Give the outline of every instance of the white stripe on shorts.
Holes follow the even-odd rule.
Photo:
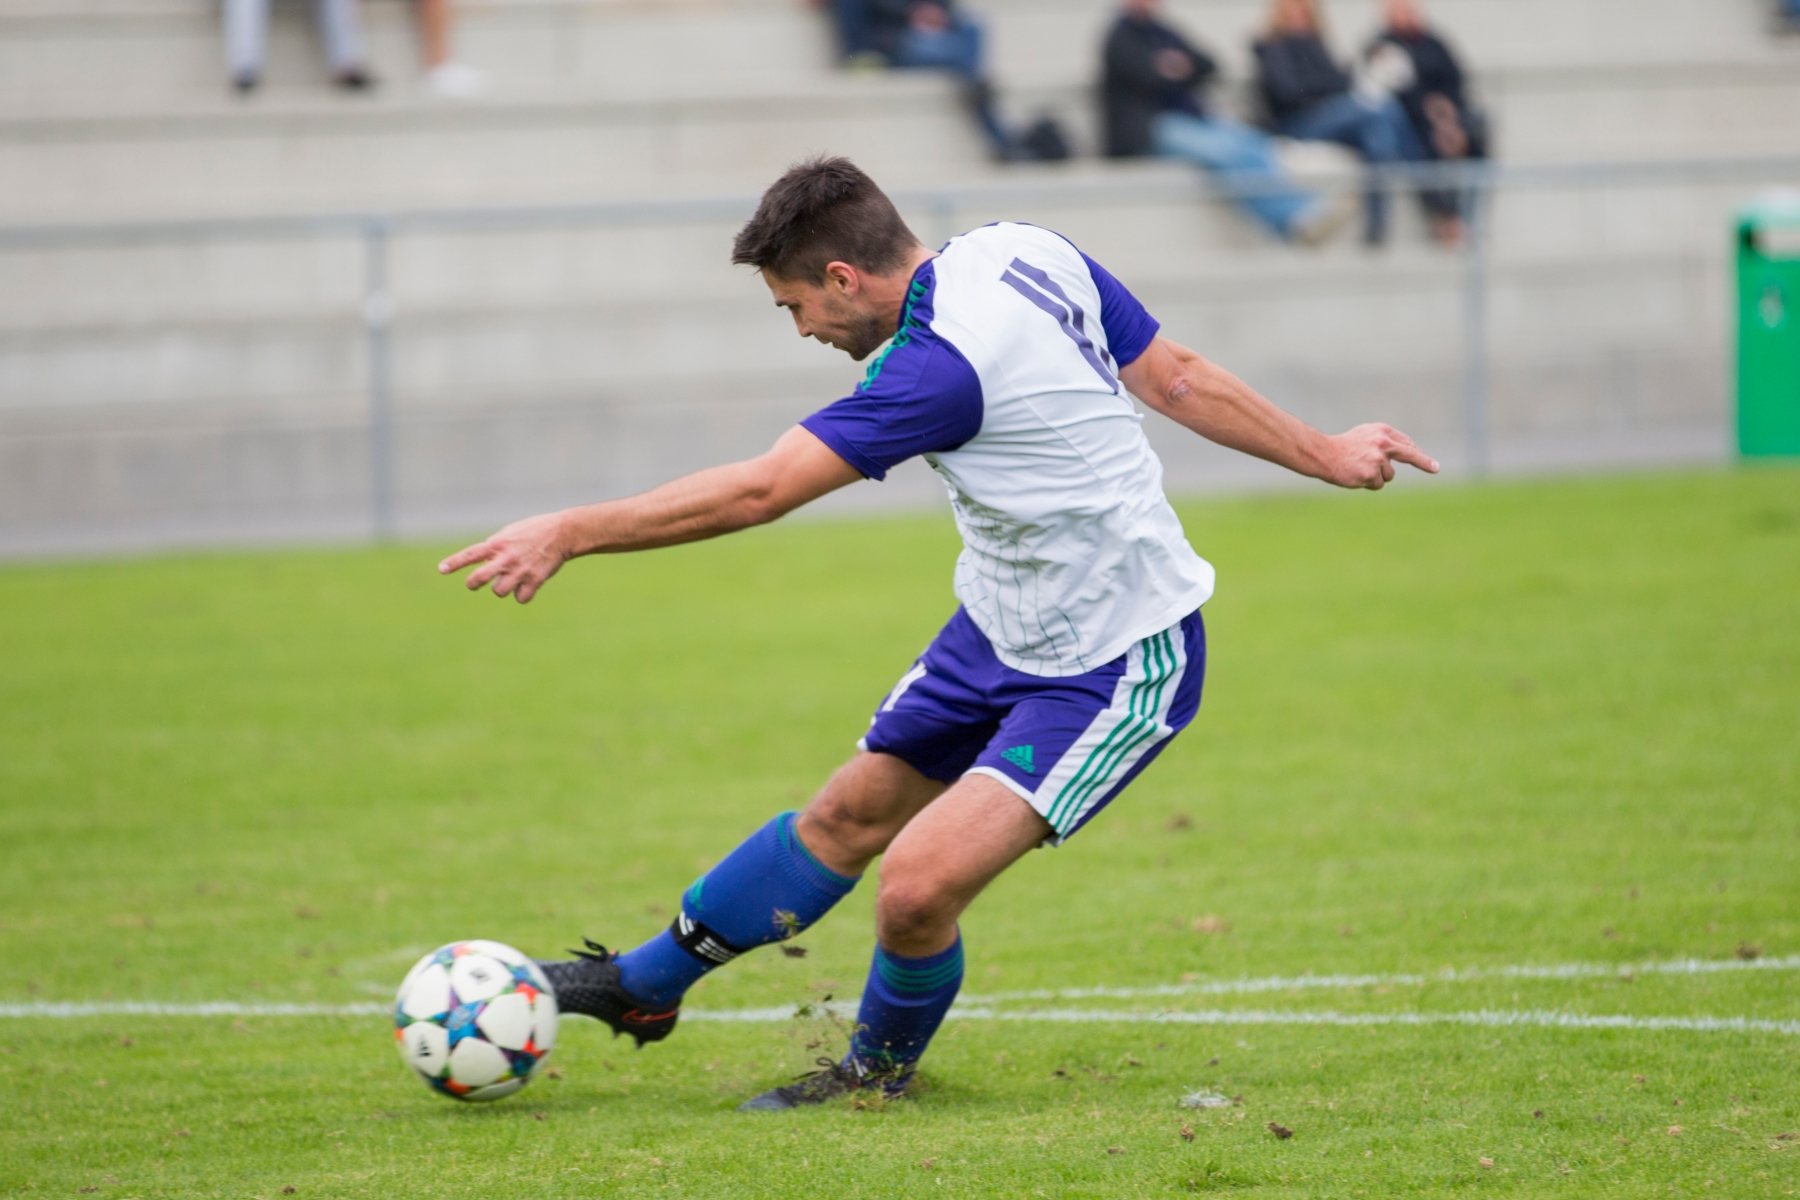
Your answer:
[[[972,771],[996,778],[1023,797],[1056,831],[1046,844],[1059,844],[1153,747],[1176,732],[1166,721],[1187,666],[1184,632],[1179,624],[1135,643],[1128,651],[1126,670],[1118,682],[1110,706],[1102,711],[1068,750],[1034,793],[1026,793],[1014,779],[994,770],[979,766]]]

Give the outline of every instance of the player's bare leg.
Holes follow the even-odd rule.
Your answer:
[[[796,828],[809,850],[826,866],[843,875],[858,876],[928,804],[945,792],[947,784],[927,778],[901,759],[889,754],[860,752],[836,772],[800,816]]]
[[[876,910],[878,944],[861,1003],[849,1053],[841,1062],[823,1061],[823,1070],[749,1100],[739,1111],[775,1111],[824,1102],[862,1087],[881,1086],[893,1095],[901,1091],[959,990],[962,977],[962,954],[957,919],[992,880],[1053,832],[1049,824],[1008,787],[985,775],[968,774],[925,807],[892,838],[882,862]]]
[[[957,919],[991,881],[1026,853],[1039,845],[1054,832],[1041,816],[1008,788],[985,774],[966,776],[917,816],[892,841],[881,864],[876,914],[878,940],[885,949],[911,958],[932,955],[949,948],[957,939]]]

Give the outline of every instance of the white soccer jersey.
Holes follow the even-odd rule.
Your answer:
[[[802,424],[866,476],[878,479],[900,461],[921,454],[946,482],[964,544],[955,573],[954,592],[1006,666],[1036,676],[1069,676],[1098,669],[1141,639],[1174,625],[1210,597],[1215,573],[1191,548],[1162,490],[1162,469],[1141,428],[1141,416],[1117,379],[1118,366],[1135,360],[1155,336],[1159,326],[1118,281],[1057,234],[1028,225],[1001,222],[957,237],[913,276],[898,333],[874,361],[856,393],[807,418]]]

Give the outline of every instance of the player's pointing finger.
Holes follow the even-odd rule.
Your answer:
[[[441,574],[453,573],[472,563],[484,560],[492,553],[492,546],[486,541],[465,548],[442,561],[438,567]]]
[[[1439,473],[1439,463],[1427,455],[1408,439],[1404,439],[1403,443],[1389,451],[1389,456],[1394,460],[1406,463],[1428,473]]]

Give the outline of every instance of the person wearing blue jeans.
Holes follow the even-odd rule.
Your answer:
[[[1365,161],[1376,164],[1423,161],[1427,155],[1399,102],[1389,95],[1374,102],[1347,92],[1319,102],[1279,123],[1280,132],[1295,139],[1339,142],[1358,152]],[[1371,187],[1365,195],[1365,240],[1373,245],[1385,241],[1387,230],[1385,189]]]
[[[1272,139],[1260,131],[1209,110],[1200,100],[1199,88],[1216,73],[1215,61],[1158,18],[1158,0],[1129,0],[1107,35],[1103,50],[1103,95],[1106,153],[1111,157],[1133,157],[1148,154],[1190,162],[1212,173],[1244,210],[1283,239],[1308,242],[1320,241],[1346,213],[1289,179],[1276,157]]]
[[[963,84],[963,98],[997,159],[1015,156],[1015,139],[1000,122],[984,67],[984,31],[981,25],[955,7],[954,0],[840,0],[837,10],[846,48],[853,39],[865,43],[862,48],[879,53],[891,67],[906,69],[941,69],[951,71]]]
[[[1427,154],[1401,104],[1389,94],[1366,96],[1353,92],[1350,75],[1332,59],[1324,43],[1312,0],[1276,0],[1268,34],[1254,45],[1262,96],[1275,127],[1283,135],[1304,140],[1333,141],[1353,149],[1370,165],[1423,161]],[[1365,240],[1373,245],[1385,241],[1388,230],[1385,189],[1370,186],[1365,195]]]
[[[1151,151],[1158,156],[1185,160],[1214,172],[1227,190],[1235,183],[1251,184],[1237,196],[1237,202],[1249,213],[1282,238],[1313,242],[1317,219],[1323,219],[1325,206],[1316,194],[1289,181],[1273,153],[1271,138],[1227,117],[1199,117],[1183,112],[1165,112],[1154,117],[1151,128]]]

